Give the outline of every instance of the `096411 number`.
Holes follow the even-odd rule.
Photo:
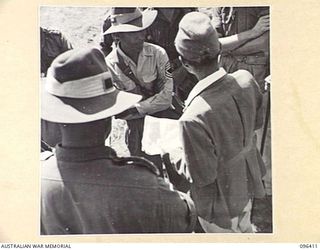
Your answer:
[[[303,243],[305,244],[299,244],[299,247],[303,249],[313,248],[317,248],[317,244],[309,244]]]

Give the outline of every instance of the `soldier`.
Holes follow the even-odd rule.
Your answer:
[[[73,49],[71,44],[60,31],[47,29],[40,27],[40,33],[41,55],[41,77],[45,77],[47,75],[47,71],[51,64],[54,59],[59,55],[68,50]],[[41,120],[41,146],[42,150],[46,149],[51,146],[52,147],[56,145],[61,140],[61,136],[60,131],[57,124],[47,121]]]
[[[270,54],[269,43],[269,7],[222,7],[214,9],[212,17],[212,23],[219,33],[220,39],[218,40],[222,43],[221,64],[229,74],[239,69],[244,69],[249,71],[255,78],[264,94],[263,99],[263,109],[260,111],[264,114],[268,112],[267,105],[268,95],[264,87],[265,79],[270,73],[270,62],[269,58]],[[271,129],[269,123],[266,137],[265,144],[265,149],[261,148],[260,151],[264,151],[263,158],[267,171],[265,179],[264,177],[267,194],[271,195],[271,139]],[[257,144],[260,149],[262,136],[262,129],[257,131]]]
[[[42,162],[41,177],[41,234],[95,234],[118,233],[155,233],[192,232],[195,220],[195,212],[192,201],[186,195],[172,190],[169,186],[159,175],[157,168],[151,163],[139,157],[119,158],[112,148],[104,146],[105,140],[111,129],[111,117],[131,107],[140,100],[141,96],[117,90],[113,87],[103,54],[98,48],[68,51],[56,58],[49,69],[45,84],[42,88],[42,105],[41,115],[43,119],[59,123],[63,139],[55,148],[55,153]]]
[[[264,90],[264,79],[269,73],[269,7],[221,7],[219,8],[215,8],[212,17],[212,23],[219,35],[219,40],[222,45],[221,61],[221,65],[228,73],[232,73],[239,69],[244,69],[249,71],[253,75],[260,86],[262,91]]]
[[[179,25],[179,30],[175,42],[176,47],[183,65],[188,71],[196,76],[199,81],[192,89],[186,101],[186,107],[184,113],[180,119],[181,133],[185,162],[192,179],[191,194],[196,206],[200,224],[206,232],[253,232],[250,219],[253,197],[264,197],[262,178],[264,171],[264,166],[255,144],[254,131],[262,126],[262,96],[258,84],[250,73],[244,70],[237,71],[232,74],[227,74],[223,68],[219,68],[218,62],[221,46],[218,40],[218,34],[210,23],[210,19],[207,15],[197,12],[193,12],[184,16]]]
[[[174,44],[174,40],[178,31],[178,26],[181,19],[184,15],[192,11],[196,11],[196,8],[154,8],[159,12],[153,24],[146,30],[147,36],[147,41],[151,43],[157,44],[165,49],[168,55],[171,65],[172,74],[174,83],[174,90],[176,95],[173,97],[173,101],[184,101],[187,97],[192,87],[197,81],[195,77],[187,72],[181,64],[178,58],[178,54],[175,48]]]
[[[129,92],[143,95],[143,100],[138,103],[132,108],[117,116],[119,118],[126,120],[128,125],[127,144],[131,155],[142,155],[141,142],[143,134],[144,120],[145,115],[158,113],[168,109],[171,105],[173,90],[173,82],[170,70],[170,63],[166,51],[159,46],[145,42],[145,31],[153,22],[157,15],[157,11],[148,9],[142,12],[137,8],[113,8],[110,18],[111,20],[111,26],[103,35],[112,34],[113,39],[117,41],[114,50],[106,57],[106,61],[111,74],[114,85],[119,89]]]
[[[56,30],[51,30],[46,28],[40,27],[40,31],[41,53],[41,72],[42,76],[46,76],[48,68],[49,68],[52,62],[56,57],[64,52],[73,48],[72,45],[60,31]]]

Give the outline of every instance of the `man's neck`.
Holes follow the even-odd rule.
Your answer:
[[[140,52],[138,52],[135,50],[134,50],[131,48],[124,47],[119,43],[120,48],[124,53],[126,55],[131,59],[132,59],[135,64],[139,63],[138,62],[138,59]]]
[[[61,145],[65,148],[75,148],[73,149],[79,148],[77,149],[84,148],[89,148],[100,147],[105,145],[104,142],[99,142],[87,140],[88,141],[78,140],[72,140],[74,141],[68,140],[62,140]]]
[[[72,124],[64,124],[66,125],[61,124],[60,127],[62,138],[61,142],[63,147],[76,148],[83,148],[103,146],[105,142],[105,140],[108,136],[111,130],[111,120],[109,117],[106,121],[105,119],[86,123]]]
[[[219,66],[217,65],[213,66],[200,68],[202,69],[195,73],[195,74],[198,80],[200,81],[210,75],[214,73],[219,70]]]

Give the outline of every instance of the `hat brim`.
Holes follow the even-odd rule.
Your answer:
[[[146,29],[153,23],[156,18],[157,14],[157,10],[146,10],[142,12],[142,25],[141,27],[130,24],[121,24],[114,26],[112,26],[103,33],[103,35],[105,35],[115,33],[134,32],[142,31],[142,30]]]
[[[111,117],[122,112],[131,107],[142,99],[142,96],[122,91],[115,89],[110,93],[95,97],[78,99],[72,98],[65,98],[54,96],[46,91],[43,83],[42,82],[41,91],[41,118],[48,121],[59,123],[84,123]]]

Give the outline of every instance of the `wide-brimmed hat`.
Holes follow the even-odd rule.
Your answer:
[[[111,23],[111,27],[104,32],[104,35],[109,34],[115,33],[132,32],[136,32],[141,31],[149,27],[154,21],[157,15],[157,10],[147,9],[142,12],[139,8],[116,8],[112,8],[110,17]]]
[[[175,39],[175,46],[178,53],[184,58],[190,61],[199,62],[207,57],[217,57],[221,50],[221,45],[218,39],[218,35],[215,29],[212,25],[209,18],[206,14],[198,12],[190,12],[184,16],[181,20],[179,24],[179,29],[177,35]]]
[[[118,114],[131,107],[136,103],[141,100],[141,96],[117,90],[113,85],[111,80],[111,76],[107,69],[103,53],[98,48],[88,48],[80,50],[70,50],[60,55],[53,61],[51,66],[48,70],[47,77],[43,79],[41,87],[41,119],[59,123],[83,123],[103,119]]]

